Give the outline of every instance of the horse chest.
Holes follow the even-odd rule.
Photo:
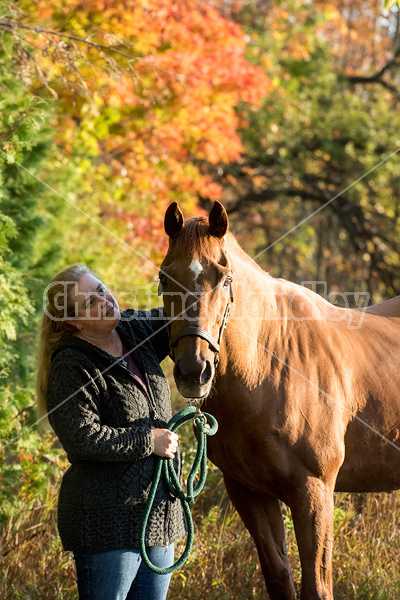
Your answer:
[[[274,407],[272,402],[268,404],[269,410],[265,411],[254,403],[253,410],[241,410],[237,404],[235,410],[221,402],[222,394],[218,393],[218,402],[212,403],[207,402],[207,410],[215,416],[219,423],[219,431],[209,442],[209,456],[211,461],[218,466],[225,475],[256,491],[268,491],[280,496],[284,487],[295,485],[307,473],[312,473],[317,477],[323,477],[340,464],[343,456],[343,440],[328,435],[318,426],[311,436],[308,422],[301,413],[290,416],[278,405]]]
[[[226,476],[239,482],[251,489],[257,491],[271,491],[281,489],[283,482],[289,478],[293,467],[298,461],[284,440],[275,435],[270,431],[264,430],[262,434],[253,427],[251,423],[241,420],[234,424],[228,419],[216,416],[219,422],[219,432],[208,441],[208,454],[210,459]]]

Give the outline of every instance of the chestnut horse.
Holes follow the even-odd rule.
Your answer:
[[[335,490],[354,492],[388,491],[400,488],[400,297],[360,311],[336,307],[312,291],[282,279],[275,279],[262,270],[240,247],[228,229],[228,217],[222,205],[216,201],[208,217],[193,218],[183,225],[183,215],[175,202],[165,214],[165,230],[169,237],[169,248],[160,272],[165,309],[170,321],[171,348],[175,360],[174,375],[178,389],[186,397],[203,399],[205,408],[219,420],[219,431],[209,442],[209,457],[222,471],[229,496],[255,541],[268,592],[272,599],[293,600],[296,596],[287,554],[280,500],[291,508],[302,568],[301,600],[332,600],[333,494]],[[232,309],[228,320],[227,305]]]

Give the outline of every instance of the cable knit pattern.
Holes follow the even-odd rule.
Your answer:
[[[127,348],[138,348],[131,353],[145,379],[148,393],[131,373],[106,352],[83,340],[73,337],[64,340],[53,354],[48,386],[47,398],[50,422],[68,456],[71,465],[64,475],[61,486],[58,505],[58,527],[64,549],[87,553],[96,553],[139,546],[139,527],[144,506],[149,493],[155,467],[154,445],[151,429],[157,427],[164,428],[171,417],[170,390],[159,364],[169,353],[165,316],[162,309],[155,309],[149,312],[128,310],[123,313],[117,330]],[[167,545],[182,537],[185,532],[184,517],[180,503],[160,484],[145,537],[149,546]],[[181,459],[178,451],[175,460],[177,471],[181,471]]]

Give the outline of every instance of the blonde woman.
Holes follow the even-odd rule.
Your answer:
[[[171,576],[153,574],[141,561],[139,550],[139,525],[154,471],[155,455],[174,458],[180,470],[180,458],[177,435],[165,428],[171,414],[169,387],[159,364],[168,355],[168,339],[163,309],[157,309],[147,312],[128,310],[120,313],[117,301],[96,275],[84,265],[76,264],[58,274],[47,288],[47,303],[41,326],[37,392],[40,412],[47,416],[65,451],[71,464],[63,477],[58,501],[58,528],[64,549],[74,551],[80,600],[165,600]],[[173,564],[174,542],[185,534],[184,519],[180,504],[160,485],[146,533],[146,541],[150,560],[162,568]]]

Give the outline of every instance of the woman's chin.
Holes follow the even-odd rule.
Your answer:
[[[113,311],[110,311],[103,316],[103,320],[110,324],[115,323],[115,325],[120,321],[121,317],[119,310],[115,307]]]

